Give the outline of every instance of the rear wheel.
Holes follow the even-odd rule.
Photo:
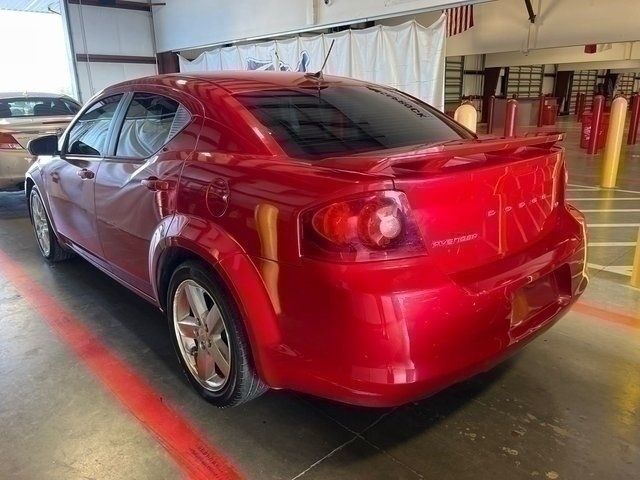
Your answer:
[[[58,262],[66,260],[73,257],[73,253],[61,246],[57,239],[47,215],[45,208],[39,193],[36,188],[32,188],[29,198],[30,214],[31,220],[40,252],[45,259],[51,262]]]
[[[175,349],[184,370],[192,386],[208,401],[219,407],[235,406],[257,397],[266,391],[267,387],[259,378],[251,362],[249,344],[237,309],[232,300],[212,279],[211,273],[200,262],[188,261],[178,267],[172,277],[169,287],[167,303],[167,313]]]

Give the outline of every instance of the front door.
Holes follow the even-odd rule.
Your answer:
[[[174,99],[152,93],[135,93],[131,97],[118,133],[114,137],[110,150],[113,154],[104,158],[98,171],[95,190],[97,226],[105,258],[114,274],[146,295],[153,295],[149,270],[149,255],[151,240],[161,221],[175,212],[175,196],[180,173],[184,160],[195,148],[197,134],[183,135],[178,134],[191,122],[191,114]]]
[[[68,131],[64,141],[61,155],[50,160],[51,164],[45,169],[48,175],[45,179],[51,212],[56,231],[84,250],[97,257],[103,255],[96,224],[94,196],[95,180],[100,163],[108,148],[109,134],[118,105],[123,95],[115,95],[97,101],[78,118]]]

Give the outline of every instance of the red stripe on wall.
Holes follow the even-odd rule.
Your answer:
[[[189,479],[202,480],[208,479],[223,480],[235,480],[240,478],[238,472],[224,456],[208,443],[204,436],[177,411],[168,404],[134,369],[100,341],[83,322],[76,317],[43,288],[6,254],[0,250],[0,271],[7,281],[11,283],[25,300],[30,303],[61,341],[73,351],[85,366],[156,439],[179,465]]]

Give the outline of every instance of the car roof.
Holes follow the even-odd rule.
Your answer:
[[[305,73],[293,72],[253,71],[217,71],[215,72],[169,74],[145,77],[121,83],[108,87],[105,91],[125,86],[162,85],[177,88],[183,88],[187,85],[208,85],[222,88],[232,94],[251,91],[301,86],[302,82],[315,82],[315,80],[305,77]],[[360,85],[365,85],[367,82],[344,77],[325,75],[322,79],[323,84]]]
[[[57,93],[37,92],[26,92],[0,92],[0,99],[17,98],[32,98],[36,97],[41,98],[64,98],[72,100],[76,102],[74,99],[64,94]]]

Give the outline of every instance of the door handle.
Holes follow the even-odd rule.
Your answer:
[[[79,170],[78,169],[77,174],[80,178],[84,180],[89,179],[93,179],[95,175],[94,172],[86,168],[83,168]]]
[[[153,176],[148,178],[141,181],[141,184],[151,191],[165,191],[169,189],[169,182],[161,180]]]

